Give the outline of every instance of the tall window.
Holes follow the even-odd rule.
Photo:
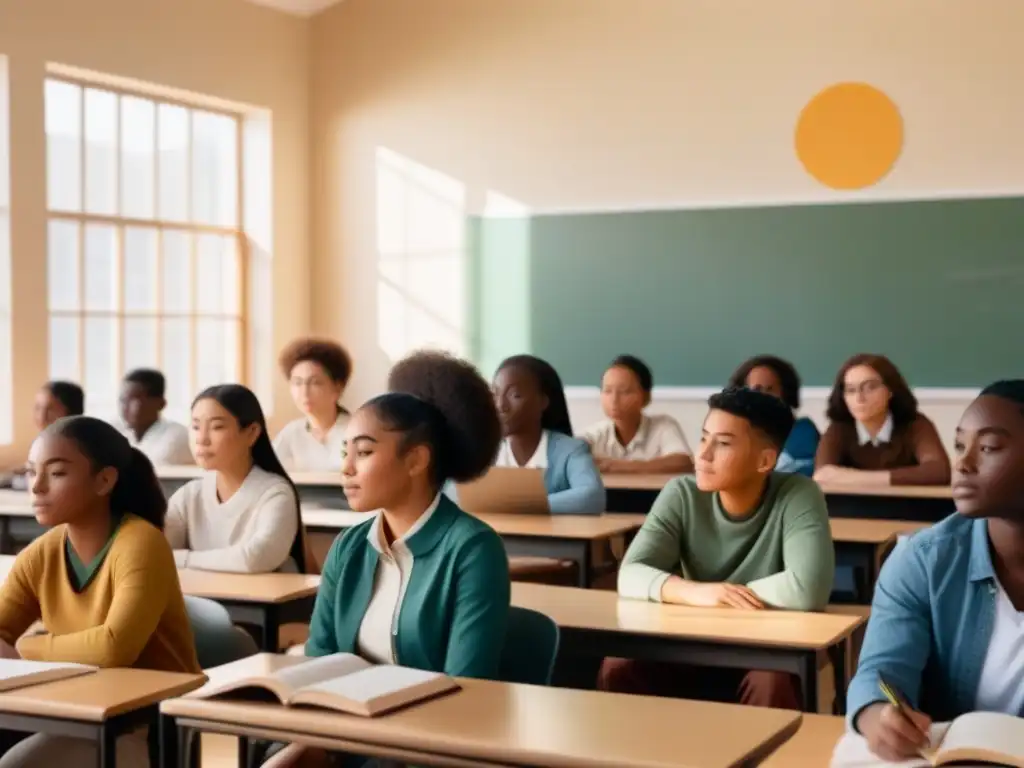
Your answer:
[[[184,419],[190,399],[205,385],[238,380],[245,367],[244,316],[245,243],[241,231],[240,174],[240,117],[52,77],[45,85],[48,168],[48,268],[51,377],[80,381],[86,390],[88,412],[107,417],[115,415],[120,379],[127,370],[142,366],[160,368],[167,378],[170,416]]]

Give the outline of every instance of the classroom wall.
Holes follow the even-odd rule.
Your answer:
[[[313,323],[318,330],[342,337],[354,353],[357,369],[348,400],[357,403],[382,386],[390,359],[430,335],[470,348],[457,265],[466,248],[460,224],[465,214],[623,209],[992,195],[1024,192],[1024,102],[1016,97],[1024,52],[1017,39],[1024,24],[1024,4],[1016,0],[982,0],[972,3],[870,0],[486,0],[347,0],[315,19],[312,42],[313,234]],[[823,188],[803,171],[792,150],[794,124],[803,105],[823,87],[844,80],[865,80],[889,93],[902,110],[906,133],[904,152],[893,172],[872,190],[841,194]],[[523,351],[531,317],[516,292],[525,277],[512,262],[488,278],[510,321],[499,328],[509,353]],[[969,392],[922,393],[924,406],[948,437]],[[655,404],[680,415],[692,437],[704,411],[702,392],[675,391]],[[571,401],[580,426],[591,418],[596,392],[575,390]],[[808,412],[820,417],[821,403],[808,401]]]
[[[22,460],[32,436],[28,403],[47,374],[45,135],[43,117],[43,83],[46,63],[57,63],[189,91],[271,111],[273,138],[272,169],[273,181],[273,350],[310,329],[309,88],[309,21],[237,0],[0,0],[0,55],[9,56],[11,97],[13,357],[15,420],[15,446],[0,449],[0,462]],[[293,413],[285,385],[274,372],[273,421],[276,426]]]

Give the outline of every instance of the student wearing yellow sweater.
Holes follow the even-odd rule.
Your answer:
[[[112,426],[97,419],[81,416],[62,419],[47,428],[33,444],[27,467],[36,520],[51,529],[21,553],[0,589],[0,657],[81,663],[105,667],[134,667],[183,672],[201,671],[171,550],[162,532],[166,503],[150,462]],[[84,765],[96,762],[94,743],[71,738],[37,734],[19,743],[0,758],[0,768],[63,764]],[[125,735],[118,742],[118,766],[149,765],[149,756],[145,731]],[[46,631],[26,637],[26,629],[40,619]]]

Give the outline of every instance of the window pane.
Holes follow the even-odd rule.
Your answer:
[[[182,313],[191,311],[192,301],[190,257],[190,234],[166,229],[163,233],[162,254],[162,273],[161,277],[162,293],[162,310],[168,313]]]
[[[48,79],[45,84],[45,122],[47,138],[47,187],[48,205],[51,210],[81,211],[82,148],[81,125],[82,96],[81,87]]]
[[[190,402],[192,397],[199,392],[197,388],[194,392],[190,380],[191,349],[190,334],[190,320],[173,318],[161,321],[161,369],[165,376],[167,387],[166,396],[169,402],[178,404]]]
[[[51,220],[48,226],[48,257],[47,272],[49,300],[49,309],[54,310],[79,310],[81,302],[79,292],[79,261],[78,257],[79,241],[79,225],[74,222]]]
[[[124,233],[124,309],[129,312],[138,311],[155,312],[157,307],[156,301],[157,281],[157,241],[158,235],[156,229],[127,227]]]
[[[121,99],[121,211],[124,216],[136,218],[153,218],[155,212],[156,136],[156,107],[153,101],[124,95]]]
[[[192,154],[192,221],[199,223],[228,226],[238,225],[237,196],[238,173],[237,160],[237,120],[228,116],[195,110],[192,114],[193,149]]]
[[[238,338],[237,321],[206,319],[200,318],[197,322],[197,390],[213,385],[237,381]]]
[[[84,262],[85,282],[85,309],[90,310],[99,310],[112,311],[116,309],[116,281],[115,264],[116,236],[114,228],[109,226],[88,224],[85,231],[85,258]]]
[[[159,190],[158,210],[160,218],[167,221],[186,221],[188,217],[189,122],[187,109],[180,107],[161,103],[158,108]]]
[[[85,92],[85,128],[86,150],[85,160],[86,188],[85,208],[87,212],[111,215],[117,213],[117,96],[110,92],[87,88]]]
[[[84,345],[84,373],[83,386],[89,396],[91,408],[102,410],[116,403],[118,384],[118,373],[116,369],[117,347],[117,322],[114,318],[86,317],[85,322]]]
[[[158,367],[158,342],[157,333],[158,321],[154,318],[125,318],[124,323],[123,350],[123,361],[124,373],[140,367],[146,367],[153,368]]]
[[[239,281],[237,247],[237,238],[230,236],[208,235],[199,235],[197,242],[197,313],[236,315],[239,311]]]
[[[49,369],[51,378],[78,381],[80,377],[79,334],[79,322],[78,318],[57,316],[50,318],[49,339]]]

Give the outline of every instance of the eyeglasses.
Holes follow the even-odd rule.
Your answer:
[[[844,395],[851,396],[859,394],[864,395],[870,395],[885,387],[884,382],[880,379],[869,379],[857,384],[846,384],[843,388]]]

